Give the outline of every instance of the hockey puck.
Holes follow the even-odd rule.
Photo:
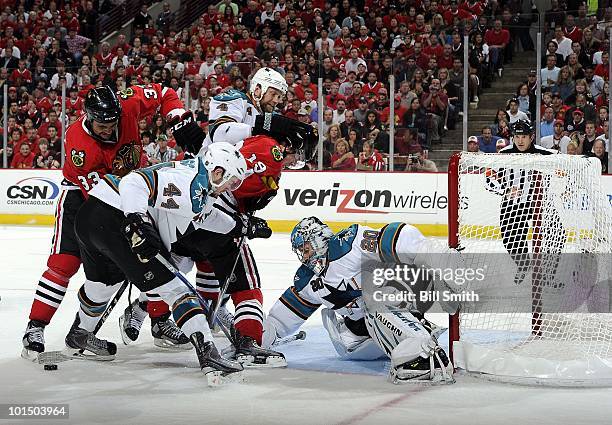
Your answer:
[[[56,364],[45,364],[44,366],[44,370],[49,371],[53,371],[58,369],[58,365]]]

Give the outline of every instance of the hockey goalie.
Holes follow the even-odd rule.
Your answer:
[[[270,346],[279,338],[283,338],[295,332],[319,307],[324,306],[322,311],[323,323],[338,354],[342,358],[360,360],[375,359],[385,355],[391,359],[390,379],[393,383],[416,382],[439,383],[453,383],[453,367],[444,351],[437,342],[435,327],[414,309],[397,308],[374,302],[362,286],[370,283],[362,266],[368,262],[392,263],[431,267],[432,252],[444,250],[422,235],[418,229],[405,223],[391,223],[379,230],[355,224],[335,234],[328,226],[315,217],[309,217],[300,221],[291,232],[292,248],[302,263],[295,275],[294,282],[273,305],[265,321],[264,346]]]

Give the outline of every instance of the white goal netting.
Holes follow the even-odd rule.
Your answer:
[[[464,289],[479,294],[478,301],[463,304],[452,325],[459,334],[453,345],[455,365],[469,372],[480,373],[492,378],[520,382],[559,385],[612,385],[612,302],[611,297],[612,209],[601,185],[601,167],[596,159],[565,155],[507,155],[462,153],[451,160],[449,183],[449,243],[463,248],[468,267],[484,269],[484,279],[471,281]]]

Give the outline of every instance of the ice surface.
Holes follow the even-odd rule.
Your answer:
[[[207,388],[193,352],[169,353],[153,347],[148,321],[137,344],[122,346],[117,325],[119,313],[128,305],[124,297],[98,335],[119,343],[116,361],[99,363],[76,360],[59,364],[59,371],[43,371],[42,366],[20,359],[21,341],[36,284],[45,266],[51,235],[51,228],[19,227],[4,227],[0,229],[1,276],[0,287],[0,403],[69,403],[70,421],[32,420],[38,424],[165,424],[176,423],[221,424],[413,424],[417,425],[452,424],[609,424],[612,416],[612,389],[555,389],[492,383],[467,376],[458,376],[456,385],[449,386],[395,386],[385,381],[386,362],[349,362],[337,360],[317,312],[306,324],[307,340],[282,347],[289,362],[289,369],[246,371],[247,382],[216,389]],[[291,282],[298,263],[290,249],[287,235],[275,235],[272,239],[253,241],[252,246],[263,284],[266,310]],[[77,308],[76,292],[84,277],[80,272],[73,280],[62,305],[46,332],[47,350],[60,349]],[[28,420],[0,420],[0,424],[26,424]],[[443,317],[433,317],[434,321],[444,326]]]

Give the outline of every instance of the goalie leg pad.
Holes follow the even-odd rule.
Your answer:
[[[321,312],[323,324],[337,353],[342,359],[353,360],[374,360],[385,356],[385,354],[371,337],[367,336],[359,336],[352,333],[346,326],[343,320],[338,318],[334,311],[325,307]]]

